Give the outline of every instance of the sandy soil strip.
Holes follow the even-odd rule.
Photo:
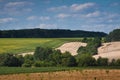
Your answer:
[[[78,42],[68,42],[70,43],[66,43],[61,46],[57,48],[59,50],[63,53],[67,51],[71,53],[71,55],[77,55],[78,54],[77,51],[79,48],[79,47],[88,45],[86,43]]]
[[[108,58],[110,62],[112,59],[120,59],[120,42],[111,42],[109,43],[103,43],[103,46],[99,47],[98,50],[98,55],[97,55],[92,56],[96,59],[99,57]]]

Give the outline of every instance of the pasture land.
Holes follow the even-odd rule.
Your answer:
[[[28,71],[30,72],[32,69],[33,73],[24,73],[22,72],[22,74],[16,74],[18,73],[10,74],[14,72],[12,72],[13,69],[15,70],[14,71],[18,70],[18,68],[14,68],[12,69],[8,68],[8,69],[10,69],[5,71],[10,73],[5,75],[1,75],[0,76],[0,80],[119,80],[120,78],[120,70],[118,69],[94,69],[90,68],[92,69],[78,68],[67,68],[61,67],[63,68],[58,67],[60,68],[56,67],[58,68],[52,67],[48,68],[47,66],[47,68],[43,67],[45,68],[19,68],[19,70],[20,72],[20,69],[23,71],[22,69],[26,70],[24,71]],[[36,70],[36,73],[34,73],[34,70]],[[4,70],[0,71],[1,72]],[[3,69],[5,69],[4,67]],[[3,73],[5,74],[5,72]]]
[[[15,54],[20,53],[29,52],[33,52],[37,46],[49,47],[54,48],[58,47],[67,42],[80,41],[83,39],[81,38],[0,38],[0,53],[17,53]]]

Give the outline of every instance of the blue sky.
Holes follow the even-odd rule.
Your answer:
[[[44,29],[65,29],[78,30],[97,31],[102,31],[107,33],[113,30],[113,29],[120,28],[120,0],[0,0],[0,30],[19,29],[41,28]]]

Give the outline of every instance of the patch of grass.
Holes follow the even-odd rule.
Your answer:
[[[52,72],[61,71],[70,70],[73,69],[71,70],[76,69],[76,68],[60,67],[42,67],[32,68],[18,67],[0,67],[0,75],[7,74],[13,74],[26,73],[31,73],[44,72]]]

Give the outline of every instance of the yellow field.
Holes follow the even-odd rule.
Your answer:
[[[16,53],[29,52],[34,51],[37,46],[50,47],[54,48],[59,46],[65,43],[65,42],[72,41],[78,41],[82,39],[80,38],[0,38],[0,53]]]

